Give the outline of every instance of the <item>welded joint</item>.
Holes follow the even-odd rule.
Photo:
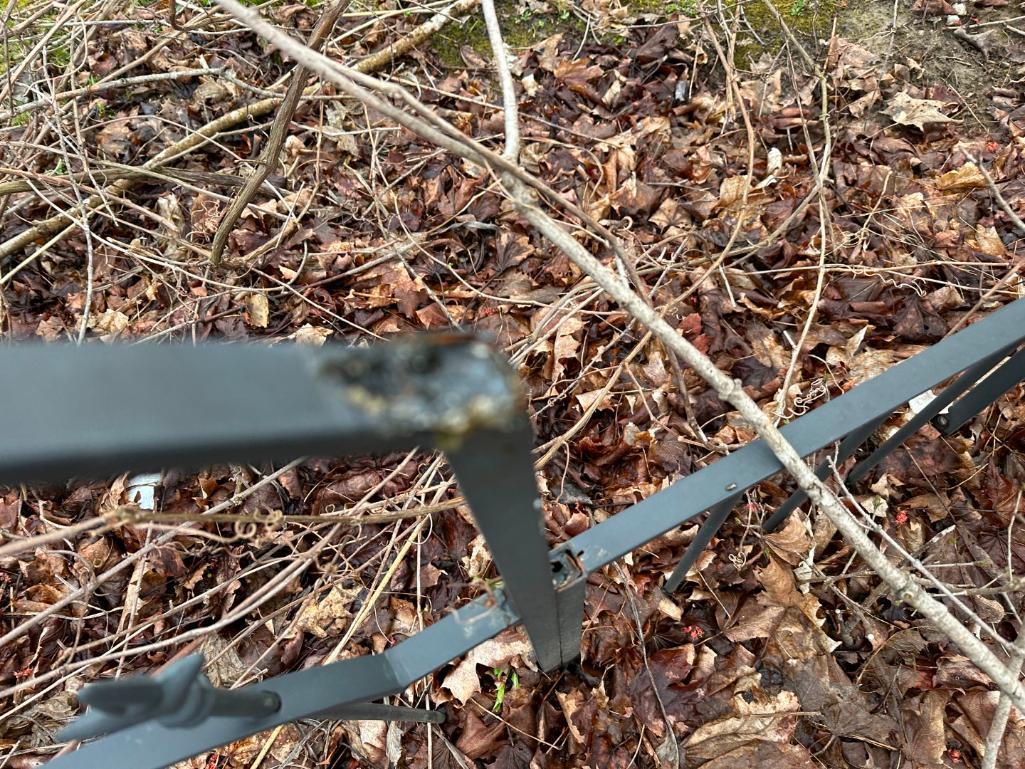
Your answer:
[[[444,449],[464,436],[479,430],[508,430],[522,417],[524,406],[522,387],[513,369],[491,346],[472,334],[426,334],[378,346],[320,350],[314,374],[332,388],[346,406],[371,420],[377,433],[387,435],[410,434],[431,436],[438,447]]]
[[[472,637],[475,633],[475,626],[482,623],[492,622],[497,614],[501,622],[507,625],[515,624],[521,619],[513,606],[506,591],[499,585],[488,589],[483,605],[474,602],[453,611],[456,624],[462,628],[463,636]]]

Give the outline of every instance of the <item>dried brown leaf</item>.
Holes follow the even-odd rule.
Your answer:
[[[256,328],[266,328],[269,323],[270,308],[269,301],[265,293],[259,292],[247,293],[244,300],[247,312],[247,320],[250,325]]]
[[[464,657],[451,672],[446,675],[441,684],[442,688],[447,690],[463,705],[476,693],[480,691],[480,682],[477,670],[478,664],[487,668],[506,667],[515,657],[522,657],[525,661],[529,659],[532,652],[532,647],[520,628],[515,628],[506,631],[476,647]]]
[[[964,741],[971,746],[980,757],[985,754],[985,742],[999,697],[999,692],[976,689],[956,696],[954,702],[962,714],[947,722],[951,729]],[[1025,720],[1017,710],[1012,708],[1004,734],[1004,738],[997,755],[996,766],[1000,769],[1017,769],[1025,765]]]
[[[701,765],[701,769],[737,769],[737,767],[756,767],[760,769],[820,769],[821,765],[814,760],[806,747],[798,744],[785,744],[774,742],[757,741],[746,744],[712,759]]]
[[[943,192],[966,192],[975,189],[983,189],[987,187],[987,182],[984,176],[974,162],[967,162],[959,168],[943,174],[936,180],[936,188]]]
[[[901,710],[904,716],[901,723],[902,729],[903,752],[913,767],[924,769],[944,767],[944,756],[947,746],[944,725],[944,711],[951,692],[936,689],[926,692],[917,697],[905,700]]]
[[[343,588],[336,585],[326,595],[314,600],[306,601],[296,619],[296,628],[309,632],[317,638],[324,638],[330,635],[337,635],[344,629],[353,615],[350,609],[360,592],[361,588]]]
[[[799,564],[807,557],[812,546],[812,542],[806,526],[800,515],[794,514],[788,518],[784,527],[777,531],[764,537],[764,541],[776,556],[792,566]]]
[[[785,690],[774,696],[757,690],[749,693],[750,702],[742,695],[734,696],[732,702],[732,713],[701,725],[691,734],[684,744],[689,762],[697,764],[712,760],[758,742],[788,743],[792,737],[798,720],[790,714],[801,710],[797,696],[792,692]]]
[[[891,98],[884,111],[888,115],[898,124],[909,126],[914,126],[924,131],[926,125],[931,125],[956,122],[951,118],[943,114],[939,109],[945,104],[938,100],[914,98],[904,90]]]

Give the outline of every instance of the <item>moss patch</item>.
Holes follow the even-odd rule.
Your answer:
[[[584,23],[571,12],[567,4],[550,13],[517,12],[515,0],[498,0],[496,7],[506,44],[512,51],[528,48],[557,33],[562,33],[571,38],[582,38],[585,28]],[[466,65],[459,51],[466,46],[483,58],[490,60],[492,54],[483,18],[480,14],[472,14],[462,25],[450,24],[432,38],[431,48],[445,67],[462,69]]]
[[[666,3],[662,0],[630,0],[626,6],[632,11],[642,13],[651,13],[666,16],[670,16],[678,14],[691,17],[697,16],[700,10],[700,0],[670,0]]]
[[[59,10],[56,8],[43,14],[32,24],[31,29],[17,36],[8,35],[6,39],[6,56],[2,41],[0,41],[0,75],[5,75],[9,67],[13,69],[19,65],[37,43],[40,35],[50,29],[59,15]],[[71,59],[71,53],[68,47],[66,30],[59,30],[48,42],[45,49],[46,60],[51,71],[58,72],[67,67]],[[13,18],[10,23],[14,24]]]
[[[737,65],[743,67],[758,59],[762,52],[775,49],[784,41],[785,36],[775,17],[766,4],[771,2],[792,32],[800,38],[819,38],[828,37],[831,31],[834,17],[842,15],[847,6],[845,0],[757,0],[741,7],[748,24],[761,38],[760,42],[743,24],[737,43]],[[731,1],[728,5],[736,8],[737,3]]]
[[[828,38],[835,15],[844,16],[848,0],[723,0],[728,17],[739,16],[736,55],[736,64],[745,69],[766,51],[775,52],[785,40],[785,36],[765,3],[771,2],[795,34],[803,39]],[[517,0],[499,0],[497,7],[507,45],[514,50],[531,47],[555,33],[563,33],[571,40],[582,39],[585,29],[584,23],[570,11],[568,3],[549,13],[517,12]],[[431,43],[431,48],[443,65],[450,68],[462,68],[466,65],[459,51],[466,46],[483,58],[490,60],[491,52],[484,23],[480,14],[471,14],[462,25],[450,25],[437,34]],[[662,18],[677,16],[697,17],[707,0],[624,0],[631,15],[650,14]],[[609,43],[618,43],[614,34],[607,33]]]
[[[798,39],[811,39],[829,36],[835,15],[843,16],[848,0],[724,0],[723,5],[728,19],[737,19],[736,64],[745,69],[765,52],[775,52],[785,40],[785,35],[766,3],[771,3]],[[703,0],[628,0],[629,8],[637,12],[652,13],[662,16],[679,15],[694,17],[700,14],[703,4]],[[704,0],[705,7],[712,7],[708,0]]]

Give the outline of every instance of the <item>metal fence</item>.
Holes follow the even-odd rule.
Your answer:
[[[300,455],[376,452],[418,446],[439,448],[448,458],[502,578],[502,587],[467,604],[386,651],[277,677],[232,690],[214,688],[201,673],[202,657],[188,657],[157,675],[91,684],[78,694],[89,710],[62,733],[64,739],[90,740],[47,764],[54,769],[156,769],[278,725],[309,718],[440,721],[440,712],[385,705],[373,701],[398,692],[507,628],[522,622],[541,668],[550,671],[579,656],[587,576],[669,530],[707,512],[707,517],[663,589],[674,591],[745,491],[783,469],[762,441],[751,443],[549,551],[531,458],[532,438],[515,374],[491,348],[468,335],[429,335],[360,349],[238,346],[15,346],[0,351],[0,397],[20,408],[7,410],[0,445],[0,484],[225,461],[281,460]],[[845,480],[854,484],[927,422],[949,435],[1025,378],[1025,300],[1019,300],[786,425],[781,432],[804,457],[836,444],[833,462],[818,466],[820,478],[860,451],[884,422],[911,399],[943,383],[949,384],[850,469]],[[797,492],[764,525],[772,530],[806,499]]]

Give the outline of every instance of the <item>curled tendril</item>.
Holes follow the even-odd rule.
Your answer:
[[[233,525],[236,539],[251,540],[256,539],[259,527],[257,523],[249,519],[244,520],[236,520]]]
[[[258,541],[271,536],[280,529],[284,520],[284,512],[279,509],[267,509],[254,512],[245,519],[236,521],[234,527],[236,536],[240,539]]]

